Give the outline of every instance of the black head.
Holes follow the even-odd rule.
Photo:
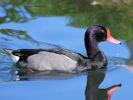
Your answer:
[[[111,42],[115,44],[119,44],[122,43],[118,40],[114,39],[111,35],[110,29],[106,30],[105,27],[98,25],[94,25],[90,27],[89,27],[86,32],[85,35],[85,39],[90,39],[88,40],[94,42],[95,41],[96,42],[107,41]]]
[[[87,51],[88,57],[90,55],[90,51],[96,52],[94,51],[99,51],[97,44],[100,42],[104,41],[108,41],[114,43],[114,44],[118,44],[122,43],[118,40],[114,39],[111,35],[111,33],[109,29],[107,30],[106,31],[105,27],[98,25],[92,25],[92,26],[88,28],[85,34],[85,46]]]
[[[86,34],[87,34],[89,39],[91,40],[95,40],[97,42],[106,41],[107,37],[107,33],[106,29],[102,26],[98,25],[94,25],[87,29],[87,30]]]

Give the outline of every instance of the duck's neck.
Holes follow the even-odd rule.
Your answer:
[[[99,48],[98,47],[98,43],[94,38],[93,40],[93,36],[88,36],[87,32],[86,34],[85,32],[85,45],[88,57],[89,58],[90,58],[98,52],[100,52]]]

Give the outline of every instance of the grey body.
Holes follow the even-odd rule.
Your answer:
[[[27,58],[27,63],[28,63],[27,67],[29,67],[39,71],[52,70],[68,71],[74,70],[76,68],[77,64],[78,63],[74,60],[65,55],[61,54],[54,53],[45,51],[42,51],[37,54],[32,55]]]
[[[44,49],[39,52],[36,54],[31,55],[28,57],[27,58],[27,67],[33,68],[35,70],[40,71],[53,70],[67,72],[73,73],[78,72],[84,71],[86,69],[91,69],[90,62],[90,61],[81,55],[75,52],[65,49],[57,48],[53,48],[55,49]]]
[[[81,72],[86,70],[86,69],[90,70],[91,69],[90,60],[77,53],[67,49],[58,48],[54,48],[52,49],[22,49],[11,51],[13,50],[6,50],[13,58],[15,62],[18,66],[30,68],[36,71],[52,71],[52,70],[64,72],[73,73]]]

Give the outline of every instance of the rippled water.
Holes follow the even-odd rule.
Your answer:
[[[101,100],[105,100],[102,94],[103,92],[97,90],[101,89],[105,89],[113,85],[121,83],[122,87],[112,96],[112,100],[132,100],[133,98],[132,94],[133,90],[133,85],[132,87],[133,79],[132,69],[133,64],[132,61],[133,43],[130,39],[132,38],[130,27],[123,29],[122,33],[119,28],[118,30],[119,34],[123,34],[126,33],[124,30],[130,28],[126,35],[125,34],[126,38],[121,38],[124,36],[122,35],[121,36],[115,35],[120,38],[122,42],[122,45],[114,45],[110,43],[104,42],[99,44],[100,49],[107,55],[108,59],[108,64],[107,71],[104,73],[100,71],[89,72],[89,75],[85,74],[71,75],[60,73],[61,74],[54,73],[48,74],[48,72],[43,73],[37,73],[28,75],[22,73],[18,75],[14,68],[14,64],[10,56],[3,51],[2,48],[20,49],[21,48],[46,48],[61,47],[69,49],[77,52],[82,54],[86,56],[86,53],[84,45],[84,35],[86,28],[76,27],[74,26],[84,26],[86,25],[78,24],[87,20],[79,20],[79,23],[73,22],[77,21],[78,17],[82,19],[82,16],[75,14],[73,17],[73,13],[71,16],[71,12],[75,12],[74,10],[68,11],[64,17],[63,11],[68,8],[64,8],[61,12],[63,14],[57,14],[51,11],[51,13],[46,12],[45,7],[40,5],[42,1],[37,5],[29,5],[28,7],[26,2],[18,3],[14,1],[11,3],[1,3],[0,10],[1,11],[0,16],[0,23],[1,21],[0,28],[0,97],[4,100],[17,100],[30,99],[34,100],[39,99],[37,100],[46,99],[51,100],[55,99],[62,100],[93,100],[87,97],[90,92],[91,87],[95,87],[95,91],[98,93],[93,93],[94,96],[99,98],[99,94],[100,94]],[[48,2],[49,7],[48,11],[50,12],[50,8],[54,7],[50,2],[51,0]],[[45,11],[48,16],[42,15],[41,8]],[[116,26],[109,25],[115,34],[117,30],[112,28]],[[104,25],[108,23],[103,22],[95,21]],[[93,23],[94,21],[90,21],[89,25]],[[121,27],[122,29],[123,24],[117,28]],[[86,89],[86,94],[84,93]],[[97,100],[97,98],[93,99]],[[125,25],[131,25],[130,24]]]

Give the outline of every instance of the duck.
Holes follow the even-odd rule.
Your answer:
[[[83,72],[87,70],[92,70],[105,68],[107,64],[107,59],[103,52],[99,50],[98,43],[105,41],[107,41],[111,42],[115,44],[120,44],[122,43],[118,40],[112,37],[110,30],[110,29],[105,30],[107,29],[103,26],[99,25],[93,25],[89,27],[88,27],[85,33],[84,38],[84,43],[86,48],[87,56],[87,57],[81,54],[71,50],[62,48],[52,48],[48,49],[44,48],[34,49],[21,49],[13,50],[8,48],[4,48],[4,51],[6,51],[6,53],[10,54],[10,55],[13,59],[16,65],[22,67],[26,68],[29,72],[35,72],[40,71],[38,72],[45,71],[56,71],[70,73],[78,73]]]

